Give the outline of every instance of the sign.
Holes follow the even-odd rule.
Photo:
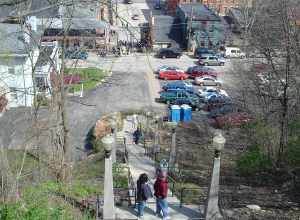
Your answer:
[[[168,169],[168,165],[169,166],[167,161],[168,160],[164,159],[160,161],[160,168],[163,169]]]

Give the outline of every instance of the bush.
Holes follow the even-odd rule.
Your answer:
[[[255,147],[244,153],[242,155],[237,162],[237,169],[239,173],[243,176],[253,175],[268,171],[272,169],[272,164],[271,160],[266,157],[259,149],[260,148]]]

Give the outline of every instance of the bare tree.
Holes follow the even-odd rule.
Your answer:
[[[298,59],[299,28],[296,24],[297,19],[295,11],[298,1],[286,0],[280,0],[278,1],[256,1],[256,10],[250,26],[246,25],[245,33],[246,39],[251,50],[256,51],[263,56],[260,58],[254,58],[247,62],[247,67],[243,73],[243,78],[245,83],[242,94],[248,94],[240,98],[255,112],[257,116],[261,117],[263,121],[268,127],[269,131],[265,133],[269,140],[265,149],[270,157],[277,163],[273,164],[281,168],[285,161],[285,155],[289,140],[289,123],[298,116],[299,104],[299,64]]]

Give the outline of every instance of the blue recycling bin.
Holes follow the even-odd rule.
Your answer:
[[[192,107],[188,105],[185,104],[181,106],[181,120],[186,122],[187,121],[191,121],[192,119]]]
[[[170,121],[174,122],[178,122],[180,121],[181,109],[178,105],[172,105],[170,108]]]

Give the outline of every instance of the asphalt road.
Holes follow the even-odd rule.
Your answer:
[[[157,93],[154,89],[159,89],[158,83],[152,75],[151,69],[147,62],[147,56],[136,56],[134,54],[126,57],[114,58],[101,58],[94,55],[89,58],[87,62],[77,62],[76,67],[86,67],[91,66],[106,69],[112,71],[112,76],[108,77],[106,82],[94,89],[84,92],[84,97],[68,97],[66,103],[67,114],[69,127],[70,143],[73,150],[73,158],[78,159],[84,155],[85,140],[89,131],[94,125],[99,118],[105,114],[117,111],[146,109],[147,108],[164,109],[164,105],[154,104],[154,94]],[[0,135],[3,145],[10,148],[22,148],[26,143],[30,145],[30,138],[32,134],[32,117],[30,113],[30,109],[22,108],[18,108],[7,111],[0,119]],[[47,117],[47,110],[40,110],[40,118]]]
[[[113,57],[102,58],[91,53],[87,61],[80,61],[76,63],[76,67],[96,67],[112,71],[112,76],[108,77],[106,82],[96,88],[84,92],[84,96],[81,98],[77,96],[67,98],[66,106],[70,133],[70,141],[73,151],[73,158],[78,159],[85,155],[84,153],[85,141],[88,133],[98,119],[105,114],[116,111],[135,110],[150,108],[160,111],[165,111],[167,106],[154,102],[155,98],[159,97],[160,86],[163,82],[155,78],[157,76],[152,72],[162,65],[175,65],[186,70],[190,66],[195,65],[196,60],[186,55],[178,59],[159,59],[151,55],[137,53],[124,57],[117,58]],[[5,113],[0,119],[0,136],[2,139],[3,145],[12,148],[21,148],[26,140],[30,139],[31,123],[31,118],[30,109],[19,108],[17,109],[12,109]],[[229,62],[223,67],[213,67],[223,73],[220,77],[223,81],[226,87],[230,87],[234,79],[230,78],[231,63]],[[40,118],[47,117],[47,111],[43,109],[40,113]],[[74,65],[74,61],[69,61],[68,66]]]

